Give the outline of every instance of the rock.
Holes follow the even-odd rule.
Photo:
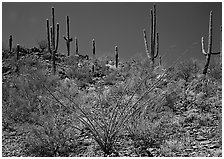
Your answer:
[[[198,141],[204,141],[208,139],[202,136],[199,136],[195,139]]]
[[[209,146],[210,149],[219,148],[221,146],[218,144],[214,144]]]

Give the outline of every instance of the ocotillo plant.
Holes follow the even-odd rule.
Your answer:
[[[78,52],[78,41],[76,37],[75,38],[75,53],[77,56]]]
[[[118,52],[118,48],[119,47],[115,46],[115,65],[117,69],[118,67],[118,59],[119,57]]]
[[[67,26],[67,37],[64,36],[64,38],[66,42],[68,54],[69,57],[70,53],[70,41],[71,43],[73,39],[71,37],[70,39],[69,28],[69,16],[66,17],[67,24],[66,22]]]
[[[57,22],[57,33],[56,46],[55,43],[55,33],[54,28],[55,30],[54,23],[54,9],[52,6],[52,27],[49,26],[49,21],[47,18],[46,22],[47,20],[47,33],[48,45],[48,49],[52,56],[52,66],[53,74],[55,74],[56,70],[56,61],[55,61],[56,59],[55,54],[57,53],[59,40],[59,25]]]
[[[212,16],[212,11],[210,11],[210,15],[209,26],[209,33],[208,46],[208,50],[206,53],[204,46],[204,39],[202,36],[201,40],[202,48],[202,52],[205,56],[206,58],[206,62],[203,70],[203,74],[206,75],[208,70],[209,65],[211,56],[212,55],[220,54],[220,52],[212,52],[212,19],[213,21]]]
[[[10,35],[9,42],[9,50],[11,53],[12,49],[12,35]]]
[[[143,33],[144,39],[146,51],[148,58],[151,60],[152,64],[152,65],[154,68],[155,58],[157,58],[158,54],[159,50],[158,52],[159,44],[159,35],[157,31],[156,33],[156,22],[157,24],[156,17],[156,6],[154,3],[153,7],[153,11],[151,8],[150,12],[151,10],[151,28],[150,33],[151,37],[150,52],[149,52],[147,40],[146,36],[146,32],[144,28]]]

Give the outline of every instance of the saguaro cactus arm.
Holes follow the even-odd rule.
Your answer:
[[[202,36],[201,40],[202,52],[204,55],[208,55],[207,54],[204,47],[204,38]]]
[[[155,50],[156,53],[153,58],[157,58],[159,51],[159,35],[157,31],[156,36],[156,52]],[[155,47],[155,46],[154,45],[154,47]]]
[[[47,30],[47,34],[48,46],[48,50],[51,54],[51,48],[50,35],[49,21],[50,20],[46,19]]]
[[[57,23],[56,27],[57,25],[57,30],[56,34],[57,32],[56,42],[56,46],[55,50],[57,51],[58,50],[59,36],[59,23]]]
[[[147,30],[143,29],[143,34],[145,47],[146,53],[149,59],[151,59],[151,57],[149,51],[147,39],[146,35],[146,31]]]
[[[55,16],[54,7],[52,7],[52,48],[55,49]]]

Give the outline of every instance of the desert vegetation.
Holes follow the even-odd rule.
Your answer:
[[[78,48],[78,40],[76,36],[74,41],[76,48],[74,52],[69,48],[73,40],[70,35],[69,22],[69,16],[66,17],[66,33],[65,42],[67,49],[66,55],[58,52],[59,24],[55,24],[55,9],[52,7],[52,21],[46,19],[46,40],[38,40],[38,47],[28,48],[13,44],[14,35],[10,35],[8,48],[2,49],[2,156],[27,157],[97,157],[101,156],[138,157],[144,156],[153,157],[206,157],[213,156],[222,157],[222,77],[220,56],[222,52],[212,53],[212,11],[210,14],[208,53],[204,48],[204,41],[202,37],[202,52],[206,58],[206,62],[193,59],[180,61],[178,56],[173,64],[165,68],[159,54],[159,34],[156,30],[157,23],[156,4],[151,11],[150,47],[148,46],[146,29],[143,30],[143,40],[148,58],[137,56],[127,61],[120,61],[119,56],[119,47],[115,46],[114,55],[110,57],[97,57],[96,42],[92,39],[92,58],[80,54]],[[217,54],[214,63],[210,63],[210,56]]]

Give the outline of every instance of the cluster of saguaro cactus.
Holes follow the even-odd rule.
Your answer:
[[[47,24],[47,33],[48,45],[48,49],[51,54],[52,58],[52,66],[53,74],[55,74],[56,70],[56,59],[55,55],[56,55],[58,49],[59,37],[59,23],[57,23],[56,28],[57,26],[56,35],[56,40],[55,37],[55,20],[54,7],[52,7],[52,24],[51,28],[49,25],[49,21],[48,19],[46,20]]]
[[[115,46],[115,65],[117,69],[118,67],[118,61],[119,57],[118,52],[118,48],[119,47]]]
[[[156,33],[156,22],[157,24],[156,17],[156,6],[154,3],[153,7],[154,8],[150,10],[151,12],[151,27],[150,32],[151,38],[150,49],[150,53],[149,50],[147,39],[146,34],[146,32],[144,28],[143,30],[144,41],[145,45],[146,53],[148,57],[151,61],[152,63],[152,65],[154,68],[155,58],[157,58],[159,50],[159,35],[157,31]]]
[[[64,36],[65,42],[66,40],[67,51],[67,55],[70,56],[70,41],[71,43],[73,39],[71,37],[70,39],[69,26],[69,16],[66,17],[66,23],[67,21],[66,25],[67,23],[67,37]]]
[[[11,53],[12,49],[12,43],[13,39],[12,41],[12,35],[10,35],[9,42],[9,50]]]
[[[204,39],[202,36],[201,40],[202,48],[202,52],[205,56],[206,58],[206,62],[203,70],[203,74],[206,75],[207,73],[210,61],[211,55],[216,55],[221,53],[221,51],[219,52],[212,52],[212,20],[213,22],[212,15],[212,11],[210,11],[209,27],[209,31],[208,44],[208,50],[206,53],[204,46]]]

